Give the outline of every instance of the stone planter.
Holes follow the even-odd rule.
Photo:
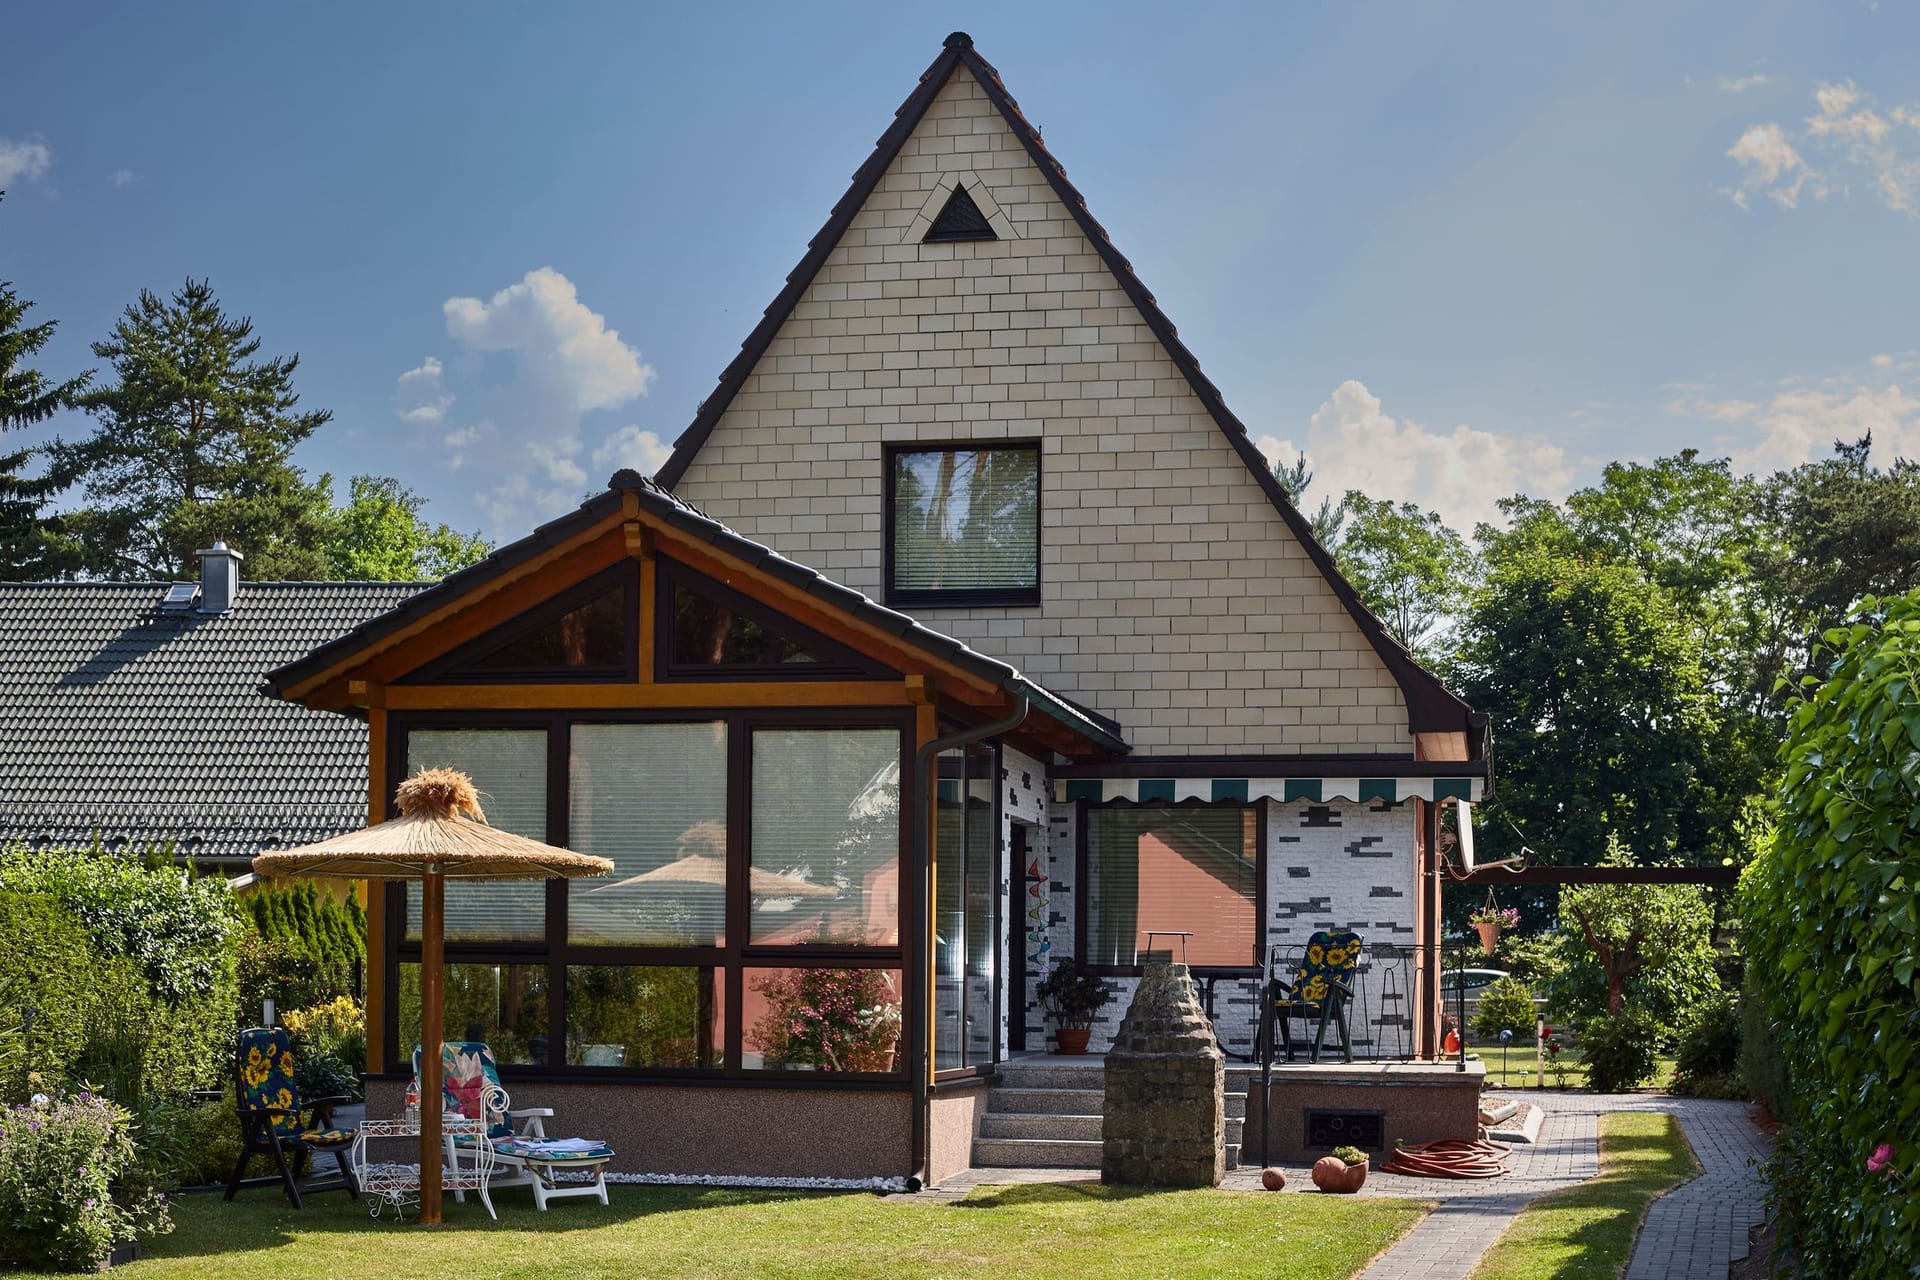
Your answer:
[[[1062,1055],[1083,1055],[1087,1054],[1091,1033],[1091,1028],[1058,1028],[1055,1034],[1056,1047],[1054,1053]]]
[[[1368,1161],[1350,1166],[1337,1156],[1325,1156],[1316,1161],[1311,1170],[1312,1181],[1322,1192],[1343,1194],[1357,1192],[1365,1182],[1369,1167]]]

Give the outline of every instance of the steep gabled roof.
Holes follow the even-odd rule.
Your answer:
[[[0,847],[15,841],[41,848],[85,848],[98,836],[109,848],[153,849],[166,842],[200,860],[248,859],[260,852],[328,838],[363,824],[367,810],[367,729],[355,719],[263,698],[257,689],[265,673],[421,592],[423,583],[245,582],[225,615],[161,610],[168,583],[0,583]]]
[[[954,71],[962,65],[972,74],[1101,257],[1207,411],[1402,689],[1414,732],[1465,732],[1477,757],[1482,718],[1415,660],[1364,604],[1273,475],[1245,427],[1231,411],[1125,257],[1121,255],[1001,81],[998,72],[974,50],[971,36],[955,31],[904,103],[801,259],[696,414],[655,479],[671,490],[679,481],[848,228]]]

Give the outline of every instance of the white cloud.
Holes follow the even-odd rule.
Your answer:
[[[1889,353],[1881,353],[1873,356],[1870,363],[1878,368],[1890,368],[1895,362],[1895,357]]]
[[[1302,442],[1265,435],[1256,442],[1269,459],[1290,462],[1303,450],[1316,476],[1308,505],[1317,505],[1319,498],[1358,489],[1374,498],[1413,502],[1440,513],[1451,526],[1465,533],[1480,521],[1501,522],[1497,500],[1521,492],[1538,497],[1560,498],[1570,489],[1575,474],[1561,447],[1537,436],[1510,436],[1460,424],[1448,431],[1432,430],[1410,419],[1396,419],[1384,413],[1379,399],[1360,381],[1348,380],[1339,385],[1310,421]]]
[[[135,184],[139,179],[139,175],[127,168],[122,168],[115,171],[109,178],[111,185],[117,188],[126,188]]]
[[[1795,137],[1776,123],[1750,125],[1727,153],[1743,170],[1740,184],[1726,193],[1744,209],[1754,194],[1763,193],[1785,208],[1795,208],[1803,189],[1820,198],[1856,179],[1863,181],[1888,209],[1913,216],[1920,211],[1920,137],[1909,136],[1920,132],[1920,105],[1896,105],[1883,114],[1851,80],[1819,85],[1813,94],[1817,111],[1804,119],[1804,131]]]
[[[449,297],[442,309],[448,335],[459,349],[445,359],[432,355],[397,377],[393,403],[399,418],[426,431],[420,442],[437,450],[442,466],[468,472],[467,487],[494,537],[512,538],[578,503],[622,465],[655,471],[666,452],[655,434],[632,424],[612,429],[594,419],[645,394],[655,374],[642,355],[581,300],[573,282],[552,268],[539,268],[484,300],[478,297]]]
[[[443,422],[455,398],[444,390],[442,362],[429,354],[421,364],[398,375],[395,396],[396,412],[403,421],[419,424],[437,425]]]
[[[443,308],[450,337],[478,351],[515,352],[523,374],[547,382],[577,412],[613,407],[645,393],[655,371],[641,361],[638,351],[622,342],[617,331],[607,328],[603,317],[580,303],[573,282],[549,267],[530,271],[520,282],[498,291],[487,303],[472,297],[448,298]]]
[[[1740,185],[1729,194],[1741,208],[1747,208],[1752,194],[1763,193],[1785,208],[1796,207],[1802,189],[1811,180],[1815,182],[1814,195],[1824,197],[1825,191],[1778,124],[1750,126],[1726,154],[1737,162],[1744,171]]]
[[[1720,76],[1718,81],[1720,88],[1728,92],[1741,93],[1749,89],[1766,85],[1769,81],[1769,77],[1760,73],[1754,73],[1749,75],[1735,78]]]
[[[1716,398],[1706,395],[1683,396],[1669,403],[1668,412],[1678,417],[1711,421],[1729,429],[1715,436],[1715,446],[1725,449],[1737,469],[1765,474],[1826,455],[1836,441],[1851,442],[1871,433],[1875,457],[1883,462],[1895,457],[1920,459],[1920,397],[1879,378],[1883,372],[1898,372],[1896,357],[1884,352],[1870,358],[1866,369],[1835,376],[1778,379],[1779,389],[1763,398]]]
[[[597,474],[610,475],[621,468],[630,468],[645,476],[651,477],[663,466],[671,454],[672,446],[662,442],[656,433],[628,425],[608,435],[603,443],[593,452],[592,459]]]
[[[17,180],[34,181],[41,177],[53,163],[53,153],[43,142],[33,139],[15,140],[0,136],[0,188],[5,188]]]

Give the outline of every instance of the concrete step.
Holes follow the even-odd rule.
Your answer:
[[[1034,1167],[1099,1169],[1102,1157],[1102,1143],[1097,1140],[1042,1140],[980,1137],[974,1141],[973,1165],[987,1167]]]
[[[1014,1061],[1001,1064],[997,1071],[997,1084],[1002,1087],[1046,1089],[1066,1089],[1104,1091],[1104,1069],[1096,1059],[1090,1067],[1084,1058],[1073,1065],[1062,1065],[1062,1062],[1073,1063],[1071,1058],[1062,1060],[1047,1059]]]
[[[1104,1095],[1101,1090],[1012,1087],[996,1085],[989,1092],[989,1111],[995,1113],[1088,1115],[1101,1113]]]
[[[1103,1117],[1099,1114],[1080,1115],[1068,1114],[1013,1114],[989,1112],[981,1121],[980,1138],[1077,1141],[1100,1141]]]

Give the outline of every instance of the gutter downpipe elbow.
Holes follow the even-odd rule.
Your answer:
[[[938,754],[1010,732],[1025,722],[1032,704],[1028,693],[1013,691],[1013,706],[1007,716],[983,725],[934,738],[916,749],[914,783],[918,797],[914,812],[913,849],[917,867],[921,870],[926,893],[922,922],[928,1013],[919,1061],[915,1063],[914,1094],[917,1101],[915,1179],[921,1186],[930,1185],[931,1141],[931,1082],[933,974],[931,925],[934,901],[933,851],[930,842],[936,794],[932,766]]]

